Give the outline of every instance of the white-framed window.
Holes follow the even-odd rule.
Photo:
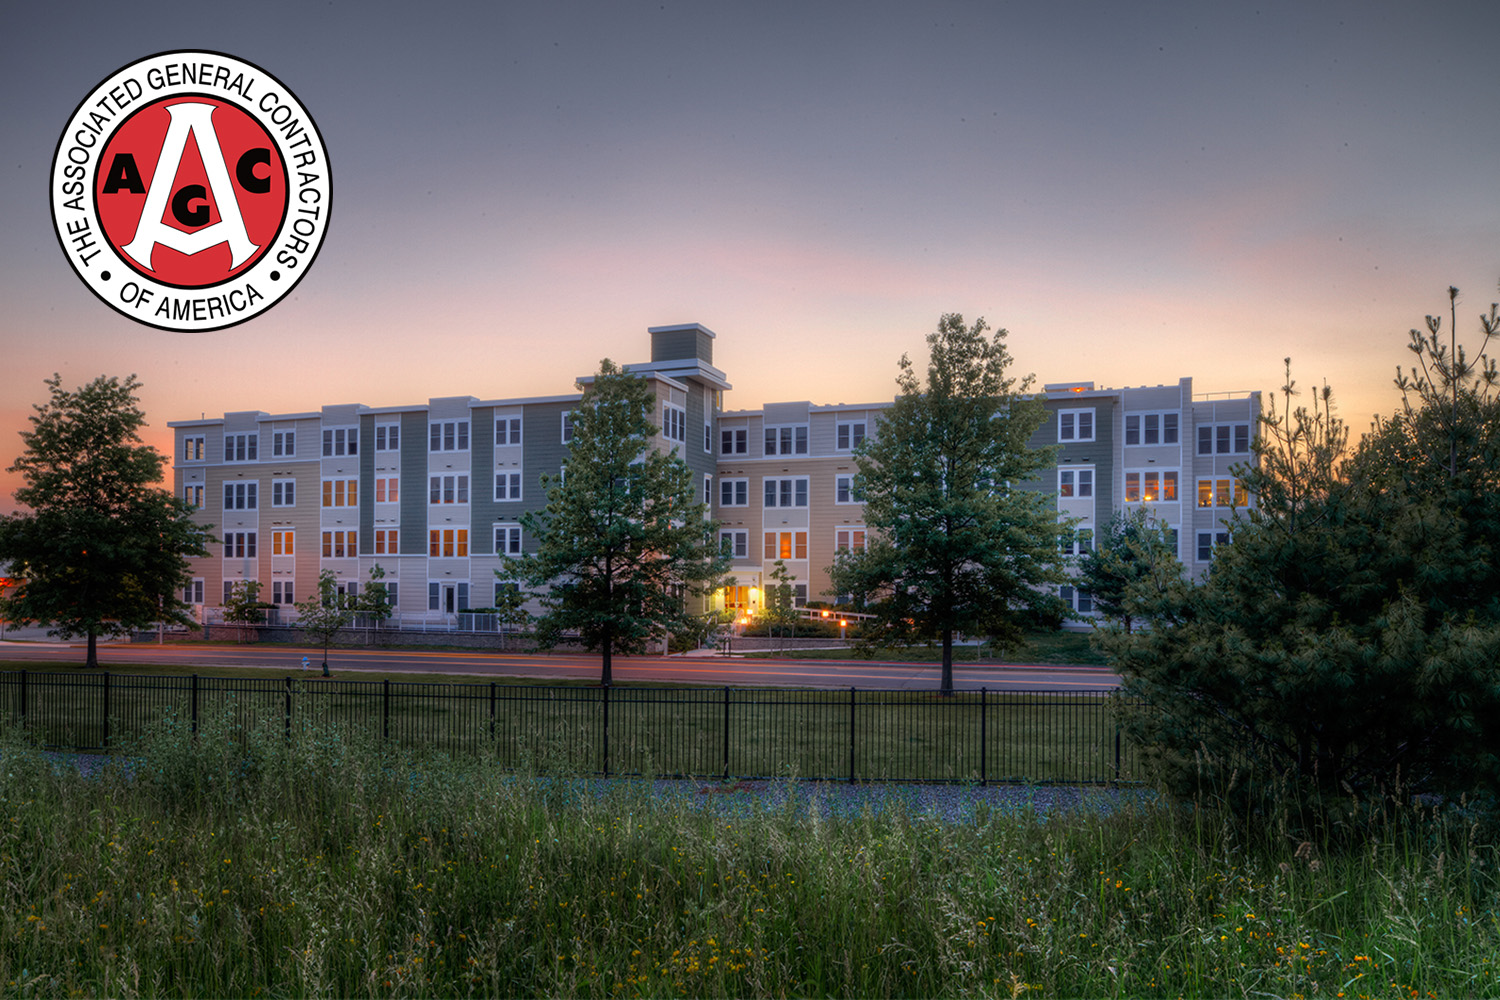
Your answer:
[[[1059,474],[1059,497],[1091,497],[1093,493],[1093,469],[1060,469]]]
[[[468,530],[461,528],[456,529],[446,528],[444,529],[430,529],[429,534],[429,557],[447,557],[468,558]]]
[[[253,432],[248,433],[226,434],[224,438],[224,462],[258,461],[258,433]]]
[[[1251,425],[1247,422],[1234,423],[1202,424],[1198,426],[1197,455],[1223,454],[1248,454],[1250,450],[1250,431]]]
[[[867,535],[866,528],[862,526],[842,526],[835,529],[835,552],[845,551],[860,552],[865,551],[867,544]]]
[[[573,439],[574,434],[573,415],[572,411],[564,411],[561,415],[561,427],[560,436],[561,442],[565,444],[570,443]]]
[[[849,451],[859,447],[866,435],[866,422],[862,421],[838,422],[836,426],[836,449],[842,451]]]
[[[807,558],[807,544],[808,536],[805,530],[798,531],[768,531],[764,533],[764,558],[768,560],[785,559],[803,560]]]
[[[521,592],[520,582],[514,581],[505,581],[497,580],[494,585],[494,601],[492,606],[499,608],[510,599],[510,595],[515,595]]]
[[[322,507],[326,508],[347,507],[358,507],[358,480],[354,478],[322,479]]]
[[[205,460],[205,435],[193,435],[183,437],[183,449],[182,460],[190,462],[200,462]]]
[[[191,605],[204,605],[204,580],[200,578],[193,578],[183,589],[183,603]]]
[[[1061,553],[1065,556],[1081,556],[1093,549],[1093,530],[1089,528],[1078,528],[1064,538],[1061,544]]]
[[[399,529],[393,528],[379,528],[374,530],[374,555],[399,555]]]
[[[1062,601],[1075,611],[1081,614],[1091,613],[1093,609],[1092,593],[1084,589],[1065,585],[1059,588],[1059,596]]]
[[[271,586],[270,603],[280,606],[295,604],[293,580],[273,580]]]
[[[377,476],[374,481],[375,503],[399,503],[399,476]]]
[[[522,529],[519,524],[511,523],[495,525],[495,554],[506,556],[520,556],[523,550]]]
[[[777,507],[808,507],[808,477],[791,477],[789,478],[764,478],[764,506],[768,508]]]
[[[467,451],[469,447],[469,431],[470,425],[468,420],[452,420],[448,421],[432,421],[429,425],[429,452]]]
[[[272,538],[272,556],[288,556],[295,555],[295,532],[290,529],[276,529],[271,532]]]
[[[377,423],[374,428],[375,440],[375,451],[380,452],[399,451],[400,443],[400,423]]]
[[[720,541],[721,551],[737,559],[748,558],[748,531],[742,530],[720,530]]]
[[[522,418],[518,416],[503,416],[496,418],[495,441],[496,446],[522,445]]]
[[[257,532],[225,532],[223,536],[224,552],[224,558],[255,558],[257,554]]]
[[[706,420],[703,426],[703,449],[705,453],[712,453],[712,423]]]
[[[1175,502],[1178,498],[1178,470],[1145,470],[1143,471],[1126,471],[1125,476],[1124,503],[1144,502]]]
[[[669,440],[679,441],[685,444],[686,440],[686,411],[683,407],[673,404],[664,404],[662,408],[662,421],[661,430],[662,436]]]
[[[357,531],[353,530],[322,531],[322,558],[346,558],[358,556]]]
[[[428,585],[428,611],[452,612],[469,608],[469,585],[467,581],[430,581]]]
[[[282,508],[295,506],[296,488],[296,481],[292,479],[272,479],[272,507]]]
[[[1179,443],[1179,414],[1174,412],[1126,414],[1125,419],[1125,445],[1144,445],[1175,444]]]
[[[296,457],[295,430],[272,431],[272,457]]]
[[[1230,536],[1227,531],[1199,531],[1197,535],[1196,557],[1198,562],[1207,562],[1213,559],[1216,547],[1229,544]]]
[[[726,478],[719,481],[719,506],[726,507],[748,506],[748,479],[738,478]]]
[[[465,474],[431,476],[429,482],[429,504],[465,504],[469,502],[469,476]]]
[[[783,426],[769,426],[764,428],[765,455],[808,455],[808,426],[804,424]]]
[[[233,481],[224,483],[224,510],[258,510],[258,483],[254,481]]]
[[[1242,481],[1232,476],[1198,479],[1198,499],[1197,504],[1198,508],[1231,507],[1239,508],[1247,506],[1248,501],[1247,492]]]
[[[518,471],[502,471],[495,474],[495,489],[494,500],[499,501],[518,501],[522,499],[522,473]]]
[[[346,427],[324,428],[322,432],[322,457],[335,457],[352,456],[358,454],[358,427]]]
[[[721,454],[736,454],[743,455],[748,453],[748,430],[744,428],[733,428],[729,429],[721,429]]]
[[[200,508],[203,506],[204,494],[204,486],[201,484],[188,484],[184,486],[184,500],[193,507]]]
[[[1095,440],[1094,409],[1069,409],[1058,411],[1059,442],[1086,442]]]
[[[703,490],[702,503],[707,506],[711,506],[713,502],[713,476],[705,474],[703,478]]]
[[[835,504],[854,504],[863,502],[863,498],[855,485],[855,476],[851,474],[840,474],[835,477]]]

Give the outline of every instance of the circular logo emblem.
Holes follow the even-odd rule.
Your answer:
[[[116,71],[83,99],[65,128],[54,156],[50,187],[53,218],[60,245],[76,273],[101,300],[127,317],[163,330],[210,331],[245,322],[284,299],[310,267],[326,235],[331,209],[330,169],[326,151],[312,118],[290,90],[263,69],[233,57],[208,51],[174,51],[151,56]]]

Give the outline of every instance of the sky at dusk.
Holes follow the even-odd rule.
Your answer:
[[[945,311],[1008,328],[1017,374],[1114,386],[1194,381],[1198,393],[1275,389],[1287,355],[1302,386],[1329,383],[1356,434],[1400,402],[1390,382],[1412,327],[1447,307],[1447,286],[1459,286],[1459,333],[1471,339],[1500,286],[1500,88],[1493,69],[1500,3],[430,3],[333,3],[6,4],[0,31],[0,468],[19,455],[25,418],[55,371],[71,388],[102,374],[140,376],[150,442],[169,451],[168,421],[235,411],[304,412],[335,403],[410,404],[453,394],[492,399],[566,392],[606,356],[625,363],[648,358],[646,327],[697,321],[716,331],[715,362],[732,381],[731,409],[793,399],[827,403],[891,399],[902,352],[925,361],[924,338]],[[72,272],[52,232],[47,179],[60,132],[79,100],[117,68],[158,51],[185,48],[225,51],[277,75],[315,116],[333,166],[333,219],[319,258],[289,298],[249,323],[213,333],[171,333],[135,324],[99,302]]]

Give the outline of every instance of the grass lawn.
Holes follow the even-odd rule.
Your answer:
[[[1057,631],[1027,633],[1023,649],[997,656],[990,646],[956,646],[954,652],[955,664],[970,663],[1006,663],[1036,665],[1108,665],[1105,657],[1091,646],[1088,632]],[[916,646],[894,649],[876,649],[870,657],[881,661],[933,663],[941,663],[941,648],[937,646]],[[792,649],[784,654],[777,651],[759,651],[747,653],[746,657],[765,658],[822,659],[849,659],[859,657],[853,649]]]

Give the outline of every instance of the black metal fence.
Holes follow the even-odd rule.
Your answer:
[[[1049,692],[963,691],[946,696],[930,691],[528,686],[476,683],[409,683],[290,677],[240,678],[19,671],[0,673],[0,714],[53,748],[99,753],[119,749],[170,714],[197,733],[202,725],[299,727],[325,724],[408,746],[491,755],[506,767],[542,766],[584,773],[735,777],[785,777],[853,781],[1108,783],[1141,779],[1136,748],[1122,736],[1119,714],[1126,704],[1116,691]]]

